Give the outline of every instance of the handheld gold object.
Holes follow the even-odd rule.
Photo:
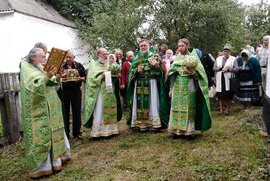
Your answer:
[[[66,81],[64,82],[69,81],[75,81],[79,80],[80,75],[79,74],[78,70],[74,69],[66,69],[65,72],[67,76],[65,77],[67,78],[63,78],[63,81]]]

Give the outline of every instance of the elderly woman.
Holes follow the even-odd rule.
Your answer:
[[[208,94],[208,86],[207,77],[204,69],[194,49],[190,53],[188,49],[190,45],[189,40],[184,38],[178,41],[178,45],[180,53],[178,54],[169,71],[168,77],[170,81],[170,90],[169,95],[172,99],[171,106],[169,124],[168,128],[169,136],[175,136],[179,135],[190,136],[194,136],[196,130],[203,131],[210,129],[211,125],[211,118],[209,101]]]
[[[56,68],[52,69],[47,72],[44,71],[42,64],[44,64],[46,60],[44,51],[40,48],[33,48],[29,53],[27,59],[21,62],[20,73],[20,87],[21,93],[22,113],[24,133],[24,138],[26,154],[26,162],[27,166],[30,171],[29,174],[30,178],[37,178],[43,176],[52,174],[54,170],[59,172],[62,168],[62,164],[70,159],[70,146],[64,131],[64,125],[61,108],[61,103],[53,86],[57,83],[55,73],[56,75]]]
[[[113,54],[109,54],[108,57],[109,67],[109,71],[111,71],[113,84],[114,84],[114,91],[117,103],[117,121],[120,121],[122,118],[122,110],[120,94],[120,80],[119,78],[121,67],[117,62],[117,57]]]
[[[244,105],[245,110],[247,110],[251,105],[251,104],[259,101],[259,86],[262,82],[261,71],[260,65],[258,59],[252,56],[250,52],[248,50],[244,49],[240,54],[240,56],[237,60],[237,61],[239,68],[239,72],[238,72],[240,84],[240,88],[238,92],[236,97],[239,101],[243,103]]]
[[[166,72],[169,71],[170,68],[172,63],[173,63],[173,51],[170,49],[168,49],[165,54],[163,61],[163,63],[164,63],[166,68]]]
[[[232,90],[230,86],[230,78],[232,78],[234,74],[234,73],[238,71],[238,66],[234,56],[231,56],[231,46],[228,44],[226,44],[223,49],[223,53],[222,56],[219,56],[216,61],[214,65],[213,69],[216,73],[216,88],[218,100],[219,100],[220,114],[224,114],[223,113],[228,116],[231,102],[234,96],[234,92]]]
[[[126,97],[126,92],[127,88],[128,78],[129,69],[133,60],[135,56],[133,51],[128,51],[127,53],[126,51],[126,56],[127,60],[124,62],[121,70],[120,83],[120,87],[122,92],[123,104],[123,109],[126,110],[126,104],[127,106]]]
[[[123,55],[123,51],[120,49],[115,49],[116,63],[120,65],[121,68],[122,66],[125,61],[125,59]]]

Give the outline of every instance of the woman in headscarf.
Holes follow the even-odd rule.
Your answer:
[[[117,121],[120,121],[122,118],[122,108],[120,94],[120,77],[119,79],[121,69],[121,65],[117,63],[117,57],[113,54],[109,54],[108,57],[109,67],[109,71],[111,71],[113,84],[114,84],[114,93],[116,98],[117,104]]]
[[[163,60],[163,64],[164,63],[166,68],[166,72],[168,72],[170,68],[172,63],[173,63],[173,51],[170,49],[169,48],[166,52],[165,57]]]
[[[248,50],[244,49],[240,54],[240,56],[237,60],[237,61],[239,68],[239,73],[238,71],[240,87],[236,97],[239,101],[243,103],[246,110],[254,103],[259,101],[259,83],[260,85],[262,81],[261,74],[261,70],[259,62],[257,58],[251,56],[251,54]]]

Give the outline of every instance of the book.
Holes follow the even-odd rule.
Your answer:
[[[63,62],[64,62],[66,55],[68,51],[63,50],[58,48],[54,48],[54,46],[51,50],[51,51],[45,66],[44,67],[44,71],[46,71],[46,72],[52,69],[52,68],[56,68],[56,70],[58,73],[61,67]]]

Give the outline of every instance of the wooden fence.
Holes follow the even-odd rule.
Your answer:
[[[3,131],[3,135],[4,137],[0,139],[0,144],[3,144],[7,142],[10,143],[14,143],[19,139],[22,132],[21,110],[20,107],[19,86],[18,73],[0,73],[0,108],[1,116]]]

